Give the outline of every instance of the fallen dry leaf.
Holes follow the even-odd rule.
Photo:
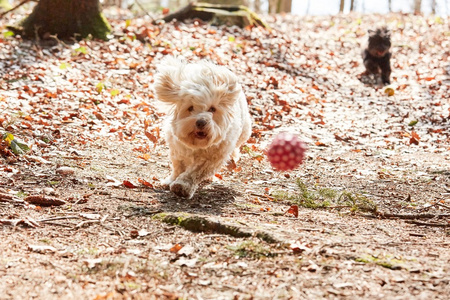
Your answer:
[[[292,205],[287,211],[286,213],[294,215],[296,217],[298,217],[298,214],[299,210],[298,205]]]
[[[23,200],[31,204],[39,205],[44,207],[53,206],[60,206],[66,204],[66,201],[57,198],[45,196],[46,195],[32,195],[25,197]]]
[[[137,186],[131,182],[127,180],[124,180],[122,184],[126,187],[129,188],[137,188]]]

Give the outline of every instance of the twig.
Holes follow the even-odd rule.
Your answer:
[[[440,206],[449,210],[450,210],[450,206],[442,204],[442,203],[437,202],[436,205]]]
[[[87,224],[93,224],[98,223],[104,227],[111,230],[111,229],[106,226],[103,224],[106,219],[107,219],[109,215],[108,214],[104,216],[103,215],[102,219],[95,220],[91,220],[83,221],[77,224],[74,228],[75,229],[81,228],[83,226]]]
[[[7,14],[17,9],[21,6],[27,3],[28,2],[33,1],[31,0],[24,0],[22,1],[17,5],[9,10],[6,11],[1,14],[0,13],[0,18],[1,18]]]
[[[450,227],[450,224],[436,223],[423,222],[414,220],[410,220],[412,221],[406,221],[406,223],[414,224],[417,225],[421,225],[435,227]]]
[[[254,193],[250,193],[251,196],[259,197],[260,198],[266,198],[272,201],[272,200],[276,199],[275,198],[268,195],[262,195]]]
[[[5,193],[0,193],[0,202],[16,203],[20,204],[24,204],[27,203],[23,200],[18,198],[18,197]]]
[[[388,213],[378,212],[374,215],[370,215],[368,216],[373,216],[387,218],[391,218],[406,219],[410,220],[419,219],[423,219],[442,218],[446,218],[450,217],[450,214],[400,214]]]
[[[52,225],[64,227],[69,228],[74,228],[72,227],[74,226],[65,224],[53,222],[51,221],[49,221],[44,223],[47,225]]]
[[[88,221],[83,221],[77,224],[74,228],[75,229],[81,228],[82,227],[87,224],[101,223],[100,222],[100,220],[86,220]]]
[[[322,208],[327,209],[338,209],[347,208],[351,208],[354,206],[348,205],[339,205],[337,206],[326,206]]]
[[[154,21],[153,17],[149,14],[147,10],[144,8],[140,2],[141,1],[135,0],[134,2],[136,3],[143,12],[145,12],[145,13],[149,18],[150,16],[151,22],[152,24]]]
[[[415,233],[409,233],[410,236],[422,237],[426,237],[426,235],[425,234]]]
[[[36,220],[39,222],[44,222],[44,223],[46,222],[58,220],[71,219],[79,219],[79,217],[77,216],[63,216],[61,217],[56,217],[44,219]]]

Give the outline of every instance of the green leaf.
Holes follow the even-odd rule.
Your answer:
[[[65,69],[70,68],[70,64],[68,63],[63,62],[63,63],[60,64],[59,68],[62,70],[67,70]]]
[[[8,145],[11,145],[11,143],[14,139],[14,136],[10,133],[7,132],[3,134],[2,139],[6,141],[7,143],[8,141]]]
[[[121,92],[117,89],[112,89],[110,92],[110,93],[112,97],[116,96]]]
[[[3,33],[3,36],[6,38],[14,36],[14,32],[10,31],[7,31]]]
[[[19,140],[14,137],[14,135],[8,132],[6,132],[2,135],[2,139],[6,141],[10,147],[14,154],[19,155],[23,154],[26,152],[30,151],[30,150],[29,146]]]
[[[129,19],[128,18],[125,22],[125,28],[129,27],[131,24],[131,20]]]
[[[74,50],[76,52],[84,54],[87,54],[88,52],[86,47],[82,46],[83,47],[80,47]]]
[[[233,42],[235,41],[235,37],[233,36],[229,36],[228,39],[228,41]]]
[[[417,124],[418,122],[418,120],[414,120],[410,121],[411,122],[407,125],[409,126],[413,126]]]
[[[105,87],[105,86],[103,82],[99,82],[96,86],[96,89],[98,93],[101,93],[102,91]]]
[[[27,144],[25,144],[21,142],[16,139],[15,139],[11,141],[10,146],[14,154],[19,155],[23,154],[31,150],[30,149]]]

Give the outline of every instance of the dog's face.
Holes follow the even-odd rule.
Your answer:
[[[380,28],[379,27],[376,31],[370,30],[368,31],[369,33],[368,50],[371,55],[377,57],[381,57],[385,56],[388,52],[391,46],[391,44],[390,33],[388,29],[384,27]]]
[[[157,98],[171,106],[171,125],[173,134],[187,147],[193,149],[205,148],[222,141],[233,117],[233,106],[239,96],[241,89],[234,74],[224,67],[205,62],[194,64],[189,64],[183,61],[170,57],[164,60],[158,68],[159,73],[155,77],[155,90]]]

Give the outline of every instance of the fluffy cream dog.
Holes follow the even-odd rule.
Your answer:
[[[204,61],[197,63],[189,63],[173,57],[166,57],[158,67],[154,85],[157,98],[171,107],[164,127],[165,137],[170,149],[171,173],[164,181],[177,196],[191,198],[202,181],[211,178],[231,156],[236,162],[239,157],[239,148],[251,135],[251,121],[246,100],[244,94],[236,76],[228,68]]]

